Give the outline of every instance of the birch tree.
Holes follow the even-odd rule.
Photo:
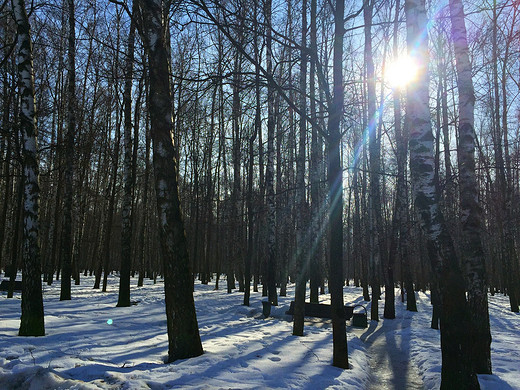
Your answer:
[[[439,204],[439,196],[436,184],[434,156],[434,141],[431,125],[429,106],[429,77],[427,66],[429,60],[426,11],[424,0],[406,0],[405,5],[408,50],[419,66],[418,74],[415,83],[407,87],[406,107],[407,123],[410,133],[409,147],[410,151],[410,168],[415,206],[427,243],[427,251],[433,272],[434,284],[439,286],[441,310],[441,344],[442,356],[441,389],[479,389],[479,384],[471,363],[470,353],[468,346],[467,330],[470,326],[464,281],[452,238],[447,230]]]
[[[461,0],[450,0],[451,34],[454,45],[459,96],[459,104],[458,141],[457,154],[459,170],[459,183],[460,205],[461,209],[465,272],[468,283],[468,301],[471,323],[471,354],[477,374],[491,374],[491,354],[490,349],[491,339],[487,293],[487,285],[485,279],[485,265],[481,234],[482,230],[482,211],[478,197],[478,189],[475,172],[475,156],[474,106],[475,100],[471,66],[464,17],[464,8]]]
[[[165,3],[161,0],[138,0],[142,21],[141,35],[147,53],[148,61],[150,103],[149,109],[153,147],[153,162],[159,224],[159,233],[163,262],[167,324],[169,345],[168,362],[180,359],[198,356],[203,353],[198,327],[193,296],[193,282],[191,274],[185,228],[180,205],[178,175],[178,164],[171,134],[173,125],[172,98],[170,80],[170,66],[168,40],[166,36],[168,27],[166,15]]]
[[[23,262],[22,277],[23,281],[21,307],[21,319],[19,331],[19,336],[45,336],[44,321],[44,313],[41,276],[41,265],[39,239],[39,201],[40,197],[37,135],[33,62],[31,35],[31,31],[24,0],[12,0],[13,12],[17,27],[17,34],[19,45],[17,56],[18,75],[20,88],[21,103],[20,118],[20,129],[22,136],[23,179],[24,194],[23,203]]]

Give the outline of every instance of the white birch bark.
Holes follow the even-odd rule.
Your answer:
[[[19,331],[19,336],[41,336],[45,335],[41,274],[41,264],[39,240],[39,199],[40,195],[39,182],[39,171],[36,117],[35,112],[34,77],[30,26],[24,0],[12,0],[13,12],[17,26],[17,32],[19,47],[17,58],[18,73],[20,89],[20,129],[22,136],[23,179],[23,219],[24,223],[23,244],[23,263],[22,276],[23,282],[21,308],[21,319]]]
[[[490,350],[491,338],[489,319],[484,253],[481,237],[482,227],[482,211],[478,197],[478,188],[475,171],[475,147],[474,112],[475,99],[468,45],[464,17],[464,9],[461,0],[450,0],[450,9],[452,37],[455,53],[459,102],[458,142],[457,153],[459,169],[459,182],[461,217],[463,238],[463,253],[466,277],[468,282],[468,302],[471,314],[472,332],[472,355],[475,368],[479,374],[491,374],[491,354]]]
[[[433,272],[434,284],[439,285],[441,312],[441,344],[442,356],[441,389],[467,388],[475,389],[479,388],[478,380],[472,367],[468,346],[467,329],[469,325],[469,316],[465,293],[464,281],[452,239],[446,228],[439,205],[439,197],[436,184],[434,156],[434,140],[431,125],[429,105],[428,39],[425,0],[406,0],[405,5],[407,32],[407,39],[409,55],[413,55],[419,67],[417,79],[414,84],[408,86],[406,104],[407,124],[410,136],[409,144],[410,152],[410,167],[415,205],[423,231],[427,240],[428,254]]]

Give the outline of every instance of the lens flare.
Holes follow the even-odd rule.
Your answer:
[[[394,88],[403,88],[416,79],[418,73],[419,67],[416,60],[409,56],[401,57],[387,65],[385,71],[385,78],[390,84]]]
[[[107,322],[108,325],[112,325],[113,324],[113,320],[112,319],[108,319]]]

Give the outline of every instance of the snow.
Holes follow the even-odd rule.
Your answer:
[[[408,344],[403,348],[403,352],[409,354],[411,362],[416,366],[422,378],[425,389],[440,389],[441,356],[440,345],[440,332],[430,328],[431,314],[430,295],[420,292],[417,296],[417,302],[418,312],[414,313],[403,310],[403,304],[396,302],[396,319],[401,323],[400,329],[395,329],[395,324],[391,325],[388,319],[386,328],[394,332],[390,338],[398,338]],[[493,375],[478,375],[482,390],[497,390],[520,389],[520,352],[517,347],[520,334],[520,314],[509,311],[509,298],[498,294],[489,298],[489,305],[491,332],[493,341],[491,347]],[[400,298],[396,289],[396,298]],[[380,302],[380,313],[383,307]]]
[[[132,300],[137,304],[124,308],[117,307],[118,277],[110,275],[107,294],[92,289],[94,280],[90,277],[83,278],[80,286],[72,286],[72,301],[59,301],[59,282],[44,288],[46,337],[19,337],[20,295],[15,293],[15,299],[7,299],[4,292],[0,296],[0,389],[167,389],[176,388],[199,389],[242,388],[307,389],[363,389],[374,385],[383,374],[392,385],[394,375],[402,375],[402,369],[391,363],[397,356],[408,356],[409,366],[424,383],[424,389],[437,389],[440,384],[440,355],[438,331],[429,328],[431,311],[428,295],[418,293],[418,313],[406,312],[396,289],[396,319],[370,323],[369,329],[360,329],[347,326],[350,370],[343,370],[332,367],[332,333],[330,320],[312,319],[306,320],[304,337],[292,336],[292,321],[285,313],[294,294],[294,285],[289,286],[288,297],[279,297],[279,307],[273,307],[270,318],[265,319],[262,314],[261,293],[251,293],[251,307],[242,306],[243,293],[227,294],[225,290],[215,291],[212,283],[206,286],[196,282],[194,294],[201,337],[205,353],[200,357],[164,364],[167,354],[167,342],[163,284],[145,280],[144,287],[135,287],[138,281],[132,278]],[[519,353],[515,347],[520,330],[520,315],[508,311],[508,298],[498,295],[490,298],[491,327],[493,336],[492,355],[495,375],[479,377],[482,388],[487,390],[520,389]],[[345,287],[345,300],[348,304],[363,303],[361,288]],[[387,351],[390,363],[386,366],[374,366],[376,344]],[[326,303],[329,296],[319,296]],[[379,301],[382,314],[383,301]]]

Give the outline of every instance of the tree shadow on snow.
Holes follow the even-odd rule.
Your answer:
[[[262,387],[271,388],[293,388],[297,385],[301,386],[302,382],[310,384],[308,389],[323,388],[332,384],[342,371],[333,367],[326,367],[321,374],[310,376],[306,370],[314,366],[319,358],[315,352],[322,348],[330,343],[330,339],[326,338],[316,341],[309,342],[308,350],[300,359],[294,359],[279,352],[289,348],[288,344],[297,342],[301,338],[288,334],[281,337],[275,335],[270,342],[262,342],[260,347],[254,348],[243,354],[237,349],[232,355],[217,353],[206,353],[197,359],[208,359],[207,370],[182,374],[183,369],[180,365],[177,372],[182,376],[162,384],[167,388],[176,388],[182,386],[197,386],[209,383],[217,384],[222,379],[232,388],[231,383],[239,384],[241,388],[247,388],[251,386],[257,386],[260,382]],[[251,376],[251,382],[243,380],[244,376]],[[276,366],[272,366],[271,362],[276,362]],[[199,366],[201,362],[194,361]],[[214,362],[215,358],[220,360]],[[256,374],[257,378],[253,379]]]
[[[383,320],[378,328],[379,322],[371,321],[368,328],[360,337],[361,340],[369,345],[368,349],[375,361],[382,362],[386,358],[388,360],[391,371],[391,376],[390,381],[393,387],[397,389],[406,388],[421,388],[420,378],[411,374],[410,349],[410,339],[408,335],[398,331],[411,327],[411,318],[397,318],[392,320]]]
[[[128,365],[124,364],[121,366],[116,366],[109,364],[104,364],[97,362],[97,363],[80,366],[61,371],[56,369],[54,371],[62,377],[67,379],[80,380],[88,382],[106,378],[107,372],[113,372],[123,374],[128,374],[137,371],[150,371],[150,370],[164,367],[164,364],[160,363],[151,363],[145,362],[134,365]]]
[[[483,389],[484,388],[490,390],[514,390],[514,388],[496,375],[478,375],[479,382]]]

